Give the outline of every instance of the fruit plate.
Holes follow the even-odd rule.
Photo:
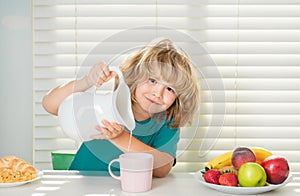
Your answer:
[[[38,180],[41,179],[43,174],[42,171],[36,170],[36,178],[26,181],[11,183],[0,183],[0,188],[11,187],[18,186],[33,182]]]
[[[257,194],[266,192],[274,190],[280,188],[284,186],[292,180],[292,175],[290,174],[286,180],[282,183],[277,185],[267,184],[266,186],[260,187],[234,187],[218,185],[205,182],[205,180],[203,179],[201,171],[203,171],[202,169],[194,174],[195,179],[203,185],[218,191],[226,193],[235,194],[245,195],[252,194]]]

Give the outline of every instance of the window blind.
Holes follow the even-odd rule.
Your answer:
[[[195,61],[200,74],[199,81],[201,88],[201,108],[193,124],[182,129],[176,166],[173,171],[196,171],[203,168],[204,164],[211,159],[238,146],[259,146],[271,150],[273,154],[284,155],[289,159],[293,171],[300,171],[300,145],[300,78],[300,2],[289,0],[219,0],[206,1],[168,0],[143,1],[139,0],[124,1],[117,0],[67,0],[61,1],[33,0],[34,80],[34,163],[38,169],[51,169],[51,150],[76,150],[79,144],[66,137],[59,126],[57,118],[45,112],[41,105],[42,98],[49,89],[76,78],[81,65],[92,65],[101,60],[110,60],[118,54],[121,60],[130,49],[147,43],[158,35],[171,36],[175,32],[179,35],[189,35],[193,39],[186,39],[182,36],[175,36],[175,42],[180,44]],[[98,53],[91,53],[95,47],[100,45],[104,48]]]

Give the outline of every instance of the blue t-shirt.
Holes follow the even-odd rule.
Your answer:
[[[72,163],[69,169],[72,170],[99,171],[107,171],[109,162],[113,159],[119,158],[117,157],[124,152],[120,150],[108,140],[90,140],[92,141],[83,142],[76,154]],[[142,142],[162,152],[166,152],[176,158],[177,144],[179,140],[179,134],[180,130],[178,128],[172,129],[167,126],[167,120],[163,120],[159,122],[155,119],[151,118],[144,121],[136,121],[136,126],[132,133],[133,136]]]

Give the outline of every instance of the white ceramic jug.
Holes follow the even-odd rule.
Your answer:
[[[62,102],[59,108],[58,113],[58,118],[61,126],[66,135],[75,140],[80,141],[86,141],[91,140],[90,136],[101,133],[95,129],[96,125],[103,126],[100,120],[104,119],[118,123],[124,125],[128,130],[132,131],[135,127],[135,122],[131,107],[131,103],[130,92],[129,88],[125,82],[121,71],[111,66],[111,70],[116,72],[119,77],[119,82],[117,86],[114,91],[106,94],[97,94],[96,91],[97,90],[95,86],[85,92],[77,92],[70,95]]]

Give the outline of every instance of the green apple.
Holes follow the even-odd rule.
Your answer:
[[[264,169],[260,164],[253,162],[248,162],[240,166],[238,173],[238,179],[240,186],[245,187],[257,187],[264,186],[266,183],[267,177],[266,173]]]

